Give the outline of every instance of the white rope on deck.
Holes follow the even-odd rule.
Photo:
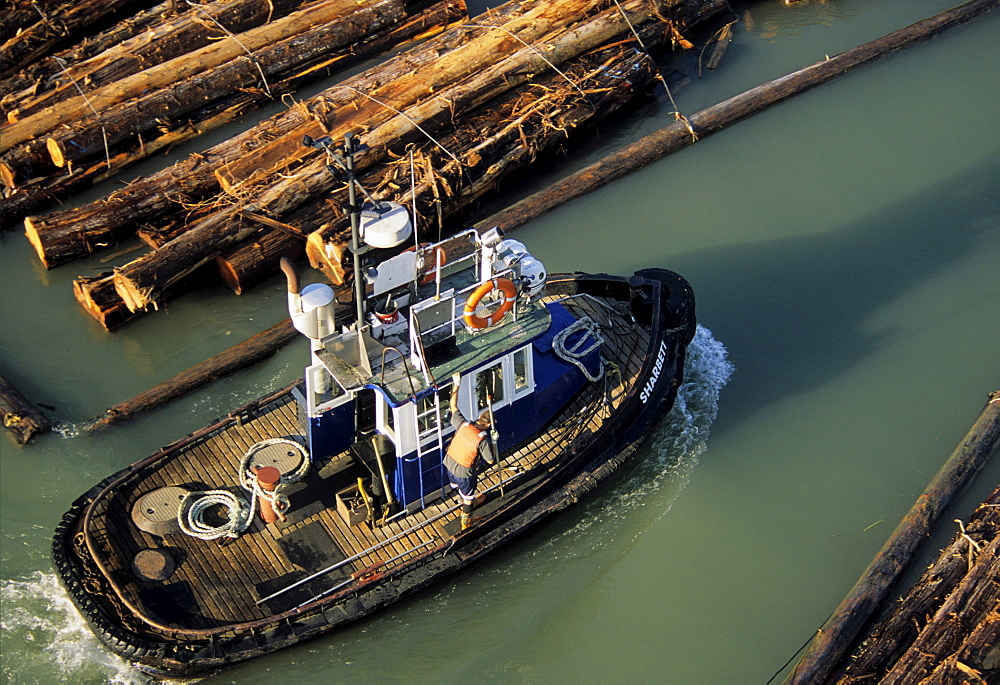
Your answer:
[[[271,503],[276,512],[285,512],[291,504],[289,498],[281,493],[283,486],[299,481],[309,469],[310,463],[305,448],[297,441],[286,438],[270,438],[256,443],[249,448],[241,460],[239,471],[242,487],[251,493],[251,512],[255,509],[257,498],[263,499]],[[250,462],[257,453],[265,448],[277,444],[287,445],[300,453],[301,459],[299,467],[294,471],[287,474],[282,473],[280,482],[272,493],[261,487],[255,474],[249,468]]]
[[[211,540],[223,537],[236,538],[249,524],[253,510],[244,499],[226,490],[213,490],[187,493],[181,501],[179,507],[178,521],[183,532],[191,536],[205,540]],[[227,510],[229,520],[217,526],[208,525],[204,519],[205,512],[219,504]]]
[[[602,360],[598,373],[593,375],[583,363],[582,359],[599,347],[604,341],[598,325],[587,316],[575,322],[555,335],[553,339],[553,350],[560,358],[577,366],[589,381],[596,382],[604,376],[604,365]],[[566,342],[569,337],[577,333],[583,334],[577,342],[570,348],[566,348]],[[590,341],[588,347],[583,346]]]

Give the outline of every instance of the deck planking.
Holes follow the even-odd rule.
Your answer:
[[[433,499],[425,508],[375,528],[348,525],[334,508],[325,508],[287,526],[266,525],[256,517],[246,532],[226,546],[181,534],[168,536],[165,544],[182,550],[184,557],[170,582],[188,582],[199,610],[176,627],[207,628],[265,618],[272,614],[266,606],[257,606],[256,584],[301,570],[288,561],[278,544],[279,539],[315,522],[322,526],[345,559],[359,557],[343,566],[343,572],[350,574],[401,556],[400,563],[429,543],[440,543],[450,538],[444,527],[452,516],[438,516],[457,505],[454,496]],[[273,406],[253,409],[243,417],[196,441],[161,467],[143,469],[128,506],[107,507],[102,521],[93,524],[107,533],[103,543],[113,550],[109,558],[131,559],[140,549],[162,545],[161,539],[136,529],[129,516],[132,501],[151,490],[173,484],[246,493],[239,488],[237,471],[244,453],[259,442],[271,438],[302,439],[297,401],[289,394]],[[558,466],[560,454],[582,437],[598,430],[637,379],[649,345],[649,333],[636,330],[619,311],[598,305],[587,298],[574,298],[563,303],[576,317],[589,316],[601,325],[605,340],[601,353],[617,377],[593,384],[555,418],[552,428],[505,459],[502,466],[515,466],[535,477]],[[137,603],[140,591],[160,584],[135,581],[128,568],[114,568],[118,576],[132,579],[121,584],[128,598]],[[491,489],[512,474],[505,468],[490,468],[480,476],[480,492]],[[630,331],[630,335],[617,335],[617,331]],[[507,487],[517,487],[517,479]]]

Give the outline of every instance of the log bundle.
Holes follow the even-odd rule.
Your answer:
[[[958,530],[951,542],[889,615],[872,629],[842,675],[834,681],[843,685],[865,682],[893,683],[965,683],[985,685],[1000,675],[1000,490],[999,486],[965,523],[956,519]]]
[[[318,254],[336,256],[345,223],[337,197],[343,190],[327,170],[324,155],[302,145],[303,135],[340,137],[347,132],[360,132],[369,149],[358,161],[364,185],[382,199],[416,200],[420,224],[427,226],[458,213],[513,172],[566,141],[568,132],[644,94],[655,72],[645,49],[668,46],[692,26],[726,9],[722,0],[672,0],[655,6],[644,0],[614,3],[592,0],[520,1],[462,25],[347,80],[229,140],[129,186],[94,204],[26,220],[27,231],[47,266],[89,254],[103,244],[111,244],[141,225],[158,249],[116,269],[111,280],[130,314],[154,308],[196,268],[215,260],[237,293],[275,270],[279,256],[301,255],[309,233],[322,226]],[[334,283],[343,278],[343,267],[335,259],[316,262]],[[91,279],[76,291],[105,292],[105,279],[97,289]],[[411,155],[419,181],[411,194],[409,166]],[[92,313],[106,305],[90,302],[86,306]]]
[[[465,14],[464,0],[445,0],[428,9],[424,0],[318,0],[295,9],[302,1],[219,0],[216,16],[200,5],[159,27],[113,47],[61,75],[62,82],[39,94],[29,87],[7,113],[9,122],[0,129],[0,177],[7,188],[0,207],[9,223],[68,197],[71,193],[106,178],[164,148],[203,133],[300,88],[305,83],[379,53],[428,30],[460,19]],[[252,26],[236,34],[223,21],[237,28]],[[48,267],[55,263],[42,256]]]

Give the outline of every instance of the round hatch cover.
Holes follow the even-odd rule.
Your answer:
[[[156,548],[140,550],[132,560],[132,572],[138,579],[148,581],[162,581],[168,579],[173,573],[176,568],[176,563],[172,555],[164,549]]]
[[[141,496],[136,502],[132,509],[132,519],[136,526],[145,532],[160,536],[180,533],[180,527],[178,517],[180,502],[189,491],[181,486],[168,486],[153,490]]]
[[[271,467],[277,468],[283,477],[298,471],[302,465],[305,454],[299,445],[290,441],[282,441],[268,444],[260,443],[250,448],[252,454],[247,461],[247,470],[253,474],[258,468]]]

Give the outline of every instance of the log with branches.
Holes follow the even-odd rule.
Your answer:
[[[327,130],[334,138],[365,125],[376,127],[367,139],[377,143],[365,156],[369,164],[380,159],[389,145],[401,142],[401,136],[417,131],[410,109],[421,108],[424,114],[417,119],[426,121],[447,111],[447,104],[425,105],[441,98],[432,96],[450,83],[457,83],[488,70],[495,61],[495,57],[535,41],[544,41],[546,36],[570,33],[582,35],[584,26],[604,24],[605,13],[581,17],[571,28],[564,9],[585,10],[593,4],[577,0],[566,0],[562,3],[535,4],[503,26],[485,25],[473,40],[448,53],[439,56],[430,69],[386,84],[373,95],[348,92],[346,97],[356,108],[336,117]],[[154,307],[161,289],[183,278],[186,273],[247,236],[247,224],[239,218],[238,211],[248,209],[278,218],[329,190],[335,183],[325,171],[325,159],[304,162],[300,169],[282,174],[282,180],[254,188],[253,201],[239,203],[205,219],[187,233],[160,249],[117,269],[115,276],[116,288],[132,311]],[[618,36],[623,35],[643,19],[654,19],[644,1],[617,4],[608,23],[618,26]],[[576,42],[576,55],[592,46],[578,47],[586,43],[579,38]],[[542,59],[536,70],[552,65],[552,61]],[[380,139],[378,127],[388,122],[388,128]],[[527,51],[536,56],[541,50],[532,47]],[[406,102],[416,102],[405,113]],[[563,59],[569,59],[574,53],[570,49]],[[507,65],[511,57],[499,61]],[[490,89],[498,88],[491,80]],[[556,51],[545,51],[547,57]]]
[[[233,137],[151,175],[142,178],[102,199],[75,208],[25,218],[25,231],[42,262],[48,269],[90,255],[101,246],[111,245],[133,234],[138,226],[152,224],[162,217],[175,214],[212,196],[220,189],[214,172],[219,166],[239,157],[287,131],[301,126],[327,110],[326,96],[339,90],[340,86],[335,86]],[[356,59],[372,56],[394,44],[455,21],[465,13],[464,0],[443,0],[387,34],[359,46],[352,52]],[[379,68],[367,71],[348,80],[351,87],[361,91],[375,87],[381,80],[433,61],[438,52],[454,42],[454,34],[446,33],[406,52],[406,60],[396,58]],[[346,60],[334,65],[341,69],[347,64]]]
[[[44,81],[4,96],[0,103],[8,121],[17,121],[79,94],[78,90],[91,91],[229,36],[280,18],[297,9],[305,0],[215,0],[214,2],[196,5],[180,4],[186,10],[176,15],[160,17],[160,21],[140,34],[129,37],[86,59],[65,62],[65,66],[51,64],[53,71],[45,75]]]

